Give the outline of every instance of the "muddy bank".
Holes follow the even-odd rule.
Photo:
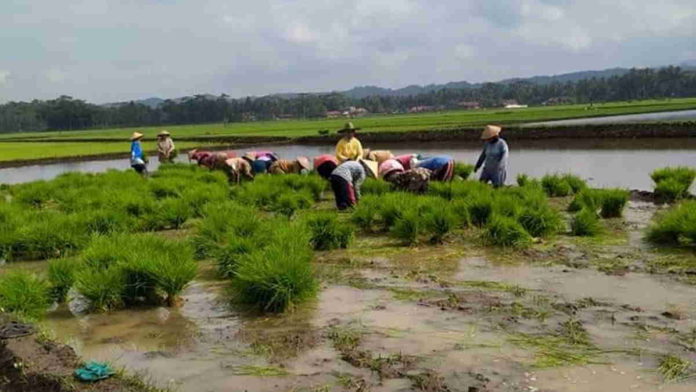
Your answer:
[[[652,138],[680,138],[696,136],[696,122],[682,122],[678,123],[642,123],[608,124],[563,126],[541,126],[534,128],[517,126],[504,128],[503,134],[506,139],[511,140],[571,139]],[[406,132],[401,131],[361,132],[360,137],[362,142],[406,142],[459,141],[480,141],[481,127],[467,127],[450,129],[414,131]],[[339,137],[335,136],[310,136],[294,139],[295,143],[315,144],[334,143]]]
[[[93,384],[84,384],[74,380],[73,371],[80,365],[81,360],[70,346],[59,344],[34,334],[22,337],[9,339],[0,339],[0,390],[4,392],[80,392],[84,391],[107,392],[143,392],[155,390],[138,379],[118,374],[106,380]]]

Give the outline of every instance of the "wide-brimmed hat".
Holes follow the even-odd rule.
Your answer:
[[[133,132],[133,133],[130,138],[131,142],[132,141],[141,139],[144,135],[142,133],[138,132]]]
[[[484,139],[489,139],[493,137],[495,137],[499,135],[502,129],[500,126],[492,125],[487,125],[484,129],[481,135],[481,139],[486,140]]]
[[[371,151],[371,149],[369,148],[364,148],[363,150],[363,154],[362,158],[367,159],[369,159],[369,155]]]
[[[171,135],[169,131],[165,130],[160,131],[157,135],[158,136],[169,136]]]
[[[341,133],[353,132],[361,129],[354,126],[352,122],[347,122],[341,130],[340,128],[337,132],[340,134]]]
[[[251,162],[255,161],[256,159],[256,154],[252,152],[247,152],[241,157]]]
[[[404,167],[400,162],[395,159],[389,159],[379,164],[379,176],[384,177],[391,173],[395,171],[404,172]]]
[[[365,169],[368,176],[373,178],[377,178],[378,176],[378,163],[375,161],[363,159],[359,159],[358,161],[360,162]]]
[[[308,158],[304,156],[298,156],[296,159],[301,168],[308,170],[311,170],[312,166],[312,165]]]

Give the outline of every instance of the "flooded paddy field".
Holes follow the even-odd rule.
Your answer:
[[[589,239],[559,234],[525,249],[502,249],[483,246],[476,232],[453,232],[442,245],[405,246],[386,235],[361,233],[348,249],[315,252],[314,265],[321,282],[318,298],[281,315],[259,314],[229,303],[228,282],[217,277],[212,262],[200,261],[196,278],[183,293],[181,307],[155,307],[88,314],[81,313],[79,300],[52,310],[40,325],[52,336],[71,345],[85,358],[105,360],[145,375],[157,385],[179,391],[251,390],[256,391],[649,391],[693,391],[696,387],[694,373],[685,379],[667,380],[658,370],[670,354],[696,363],[696,253],[691,249],[661,249],[646,245],[641,238],[654,213],[662,207],[646,202],[630,201],[623,218],[609,219],[605,236]],[[40,270],[45,263],[14,262],[2,268]],[[190,234],[184,231],[162,233],[167,237],[184,238]],[[670,266],[680,266],[683,273],[673,274]],[[564,207],[570,201],[560,198],[554,202]]]
[[[515,141],[510,143],[511,152],[508,182],[513,184],[516,175],[522,173],[534,176],[541,176],[551,173],[574,173],[587,180],[590,185],[601,187],[622,187],[632,189],[651,190],[653,185],[648,175],[654,169],[666,166],[692,166],[696,164],[696,138],[672,138],[668,139],[603,139],[597,140],[557,139],[550,141]],[[128,168],[128,159],[116,159],[27,166],[0,169],[0,183],[12,184],[31,181],[51,179],[62,173],[74,171],[89,172],[101,172],[111,169],[123,170]],[[427,143],[404,143],[385,145],[378,144],[367,146],[376,149],[391,149],[395,154],[419,152],[427,155],[448,154],[456,160],[474,164],[480,152],[480,145],[460,142],[431,142]],[[300,145],[287,144],[261,147],[272,149],[282,157],[292,158],[301,155],[312,157],[323,153],[333,153],[333,145]],[[157,157],[152,157],[149,168],[154,171],[158,166]],[[258,147],[251,146],[236,150],[241,153]],[[184,154],[178,157],[178,162],[187,162]]]

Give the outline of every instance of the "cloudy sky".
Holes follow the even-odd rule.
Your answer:
[[[690,0],[250,0],[0,0],[0,101],[51,98],[64,94],[99,103],[150,97],[175,97],[200,93],[228,94],[234,97],[282,92],[344,90],[360,84],[391,87],[465,80],[474,82],[593,69],[674,64],[696,59],[696,1]]]

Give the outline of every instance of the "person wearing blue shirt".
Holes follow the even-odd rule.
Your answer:
[[[495,188],[504,185],[506,179],[507,165],[509,151],[507,143],[499,135],[502,129],[501,127],[492,125],[487,125],[482,134],[481,139],[485,142],[483,150],[475,166],[475,171],[484,166],[480,176],[480,181],[486,183],[490,182]]]
[[[441,156],[435,156],[421,160],[415,159],[411,167],[418,168],[424,168],[430,170],[432,173],[430,179],[437,181],[451,181],[454,173],[454,160],[449,156],[443,155]]]
[[[130,162],[131,167],[138,173],[142,175],[147,175],[147,159],[143,151],[140,141],[144,135],[138,132],[134,132],[131,137]]]

